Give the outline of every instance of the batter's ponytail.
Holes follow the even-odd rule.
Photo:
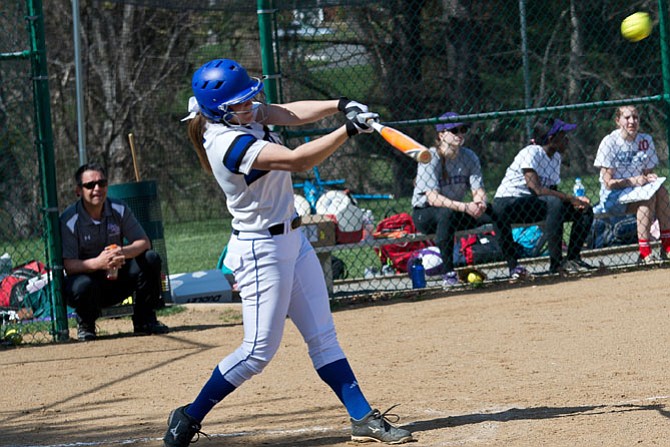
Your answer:
[[[201,114],[197,114],[194,118],[189,121],[188,126],[188,136],[192,143],[197,155],[202,168],[206,172],[212,174],[212,169],[207,157],[206,151],[203,144],[206,121],[207,121]]]

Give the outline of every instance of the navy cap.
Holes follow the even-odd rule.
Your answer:
[[[446,123],[438,123],[435,127],[438,132],[447,131],[462,126],[469,127],[471,125],[460,122],[448,122]],[[454,118],[459,116],[459,114],[455,112],[447,112],[440,116],[440,118]]]
[[[565,132],[569,132],[576,129],[577,125],[575,124],[566,123],[559,119],[554,119],[552,127],[547,134],[547,138],[548,137],[552,136],[562,131]]]

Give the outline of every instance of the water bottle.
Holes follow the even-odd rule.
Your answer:
[[[106,278],[109,280],[116,280],[118,277],[118,267],[111,267],[107,269]],[[106,249],[115,249],[119,247],[115,244],[112,244],[108,246],[107,245]]]
[[[574,184],[573,191],[573,195],[576,197],[584,197],[585,195],[585,188],[582,182],[581,178],[577,177]]]
[[[7,253],[4,253],[0,258],[0,275],[8,275],[11,273],[13,265],[12,264],[12,260],[11,256]]]
[[[374,221],[374,217],[372,211],[367,208],[364,213],[363,220],[363,240],[371,240],[374,238],[373,234],[375,230]]]
[[[417,257],[413,262],[410,267],[410,277],[412,282],[412,286],[414,289],[425,288],[426,286],[426,282],[425,269],[421,258]]]

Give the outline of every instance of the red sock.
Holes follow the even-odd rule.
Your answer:
[[[668,230],[662,230],[660,233],[661,242],[664,252],[670,254],[670,229],[666,229]]]
[[[640,239],[638,240],[639,246],[639,251],[641,258],[645,258],[651,254],[651,250],[650,241],[648,240]]]

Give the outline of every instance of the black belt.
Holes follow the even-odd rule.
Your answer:
[[[270,226],[267,230],[270,234],[270,235],[275,236],[279,235],[284,234],[285,230],[285,225],[282,223]],[[290,226],[291,231],[300,227],[302,223],[301,217],[299,216],[291,220]],[[238,235],[242,232],[233,228],[232,233],[234,235]],[[249,232],[255,232],[254,230]]]

